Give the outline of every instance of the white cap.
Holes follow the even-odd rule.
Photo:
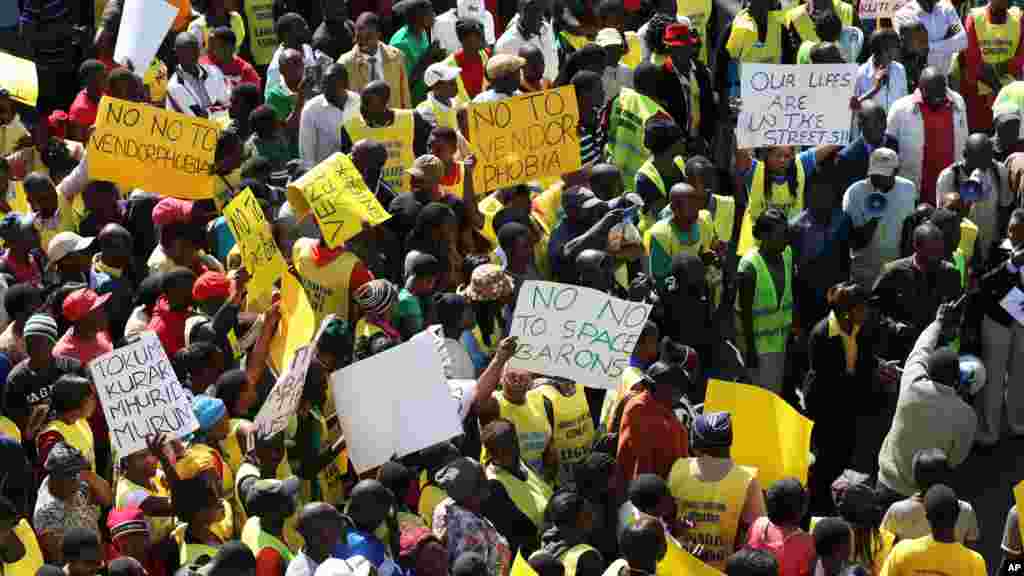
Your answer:
[[[337,558],[328,558],[316,568],[315,576],[368,576],[372,571],[373,567],[365,557],[356,555],[345,560]]]
[[[54,236],[50,241],[47,248],[47,258],[49,261],[49,266],[55,264],[69,254],[85,250],[90,247],[95,237],[83,237],[73,232],[65,231]]]
[[[460,75],[461,68],[441,63],[435,63],[428,66],[424,73],[424,82],[427,87],[433,87],[437,82],[444,81],[453,81]]]

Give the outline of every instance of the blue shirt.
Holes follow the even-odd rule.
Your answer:
[[[357,555],[365,557],[374,567],[379,567],[386,560],[387,556],[385,545],[373,534],[355,528],[348,530],[346,538],[335,547],[333,556],[342,559],[347,559]]]

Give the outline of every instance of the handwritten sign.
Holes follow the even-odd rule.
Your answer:
[[[462,434],[459,404],[452,396],[445,378],[443,366],[431,334],[422,331],[407,342],[334,372],[330,377],[335,406],[347,440],[350,458],[358,471],[362,472],[384,463],[395,455],[400,457]]]
[[[810,459],[810,441],[814,423],[802,415],[780,397],[770,391],[757,386],[711,379],[708,385],[703,413],[725,411],[731,414],[734,429],[731,453],[733,460],[739,464],[758,468],[759,482],[765,486],[785,477],[795,477],[806,485]]]
[[[285,262],[274,240],[270,225],[267,221],[262,208],[250,189],[246,188],[224,208],[224,214],[230,230],[240,247],[244,267],[252,275],[247,287],[250,297],[257,300],[272,290],[274,284],[282,275],[286,268]]]
[[[298,349],[288,370],[283,373],[278,379],[258,413],[255,419],[256,432],[259,438],[268,438],[287,428],[289,419],[297,410],[301,397],[306,375],[315,351],[312,346],[308,345]]]
[[[906,0],[860,0],[858,13],[861,20],[865,20],[877,18],[892,18],[895,13],[908,1]]]
[[[38,77],[36,65],[33,61],[22,59],[5,52],[0,52],[0,68],[4,71],[0,78],[0,86],[8,91],[14,100],[31,107],[35,107],[38,99]]]
[[[245,14],[248,25],[248,31],[247,35],[253,56],[253,64],[257,66],[268,66],[279,44],[274,28],[274,18],[273,14],[274,0],[247,0],[244,4]]]
[[[474,192],[479,194],[548,177],[558,177],[581,168],[577,127],[580,120],[574,86],[565,87],[512,97],[499,102],[472,104],[468,112],[470,140],[477,156],[477,165],[474,171]]]
[[[372,226],[382,223],[391,217],[368,188],[349,157],[341,153],[335,153],[317,165],[302,177],[289,185],[287,195],[289,203],[300,220],[312,210],[325,240],[331,247],[337,247],[360,232],[364,222]]]
[[[166,196],[194,200],[212,198],[214,178],[211,173],[220,127],[216,122],[154,107],[104,96],[100,102],[94,131],[88,140],[89,180],[108,180],[127,190],[138,188]]]
[[[278,324],[277,330],[271,340],[267,363],[275,374],[281,374],[291,363],[299,348],[312,340],[316,327],[316,317],[311,307],[305,291],[294,275],[289,273],[282,277],[281,292],[281,319]]]
[[[624,370],[628,367],[629,359],[651,311],[651,305],[617,299],[595,289],[546,281],[526,281],[521,288],[514,313],[510,335],[518,337],[519,347],[509,365],[547,375],[569,378],[582,385],[617,390]]]
[[[170,439],[180,438],[194,432],[199,426],[191,406],[191,397],[179,382],[161,343],[154,332],[148,331],[143,333],[138,341],[98,357],[88,364],[110,432],[111,442],[118,456],[126,456],[146,448],[146,436],[164,433]]]
[[[857,64],[778,65],[745,63],[741,67],[741,85],[742,109],[736,128],[737,143],[742,148],[753,148],[766,146],[845,145],[850,139],[851,112],[848,104],[853,94]]]

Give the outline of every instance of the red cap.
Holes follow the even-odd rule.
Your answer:
[[[683,23],[677,23],[669,24],[665,29],[663,36],[663,41],[666,46],[685,46],[698,44],[698,40],[695,36],[691,34],[690,25],[687,21]]]
[[[65,297],[62,308],[63,314],[70,322],[77,322],[94,310],[100,307],[110,299],[111,295],[110,292],[101,296],[92,290],[87,288],[82,288],[72,292]]]
[[[212,299],[229,299],[231,291],[231,281],[225,274],[215,271],[207,271],[198,277],[193,285],[192,294],[194,300],[198,302],[203,302]]]

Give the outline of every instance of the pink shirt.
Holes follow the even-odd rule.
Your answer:
[[[96,357],[113,350],[113,346],[109,334],[105,332],[98,332],[94,338],[84,339],[78,337],[72,328],[67,331],[55,345],[52,354],[70,357],[77,359],[85,366]]]
[[[808,576],[812,573],[816,557],[814,537],[801,529],[786,533],[778,526],[770,522],[767,516],[762,516],[756,520],[748,531],[748,538],[747,545],[753,548],[769,551],[775,556],[779,564],[779,576]]]

